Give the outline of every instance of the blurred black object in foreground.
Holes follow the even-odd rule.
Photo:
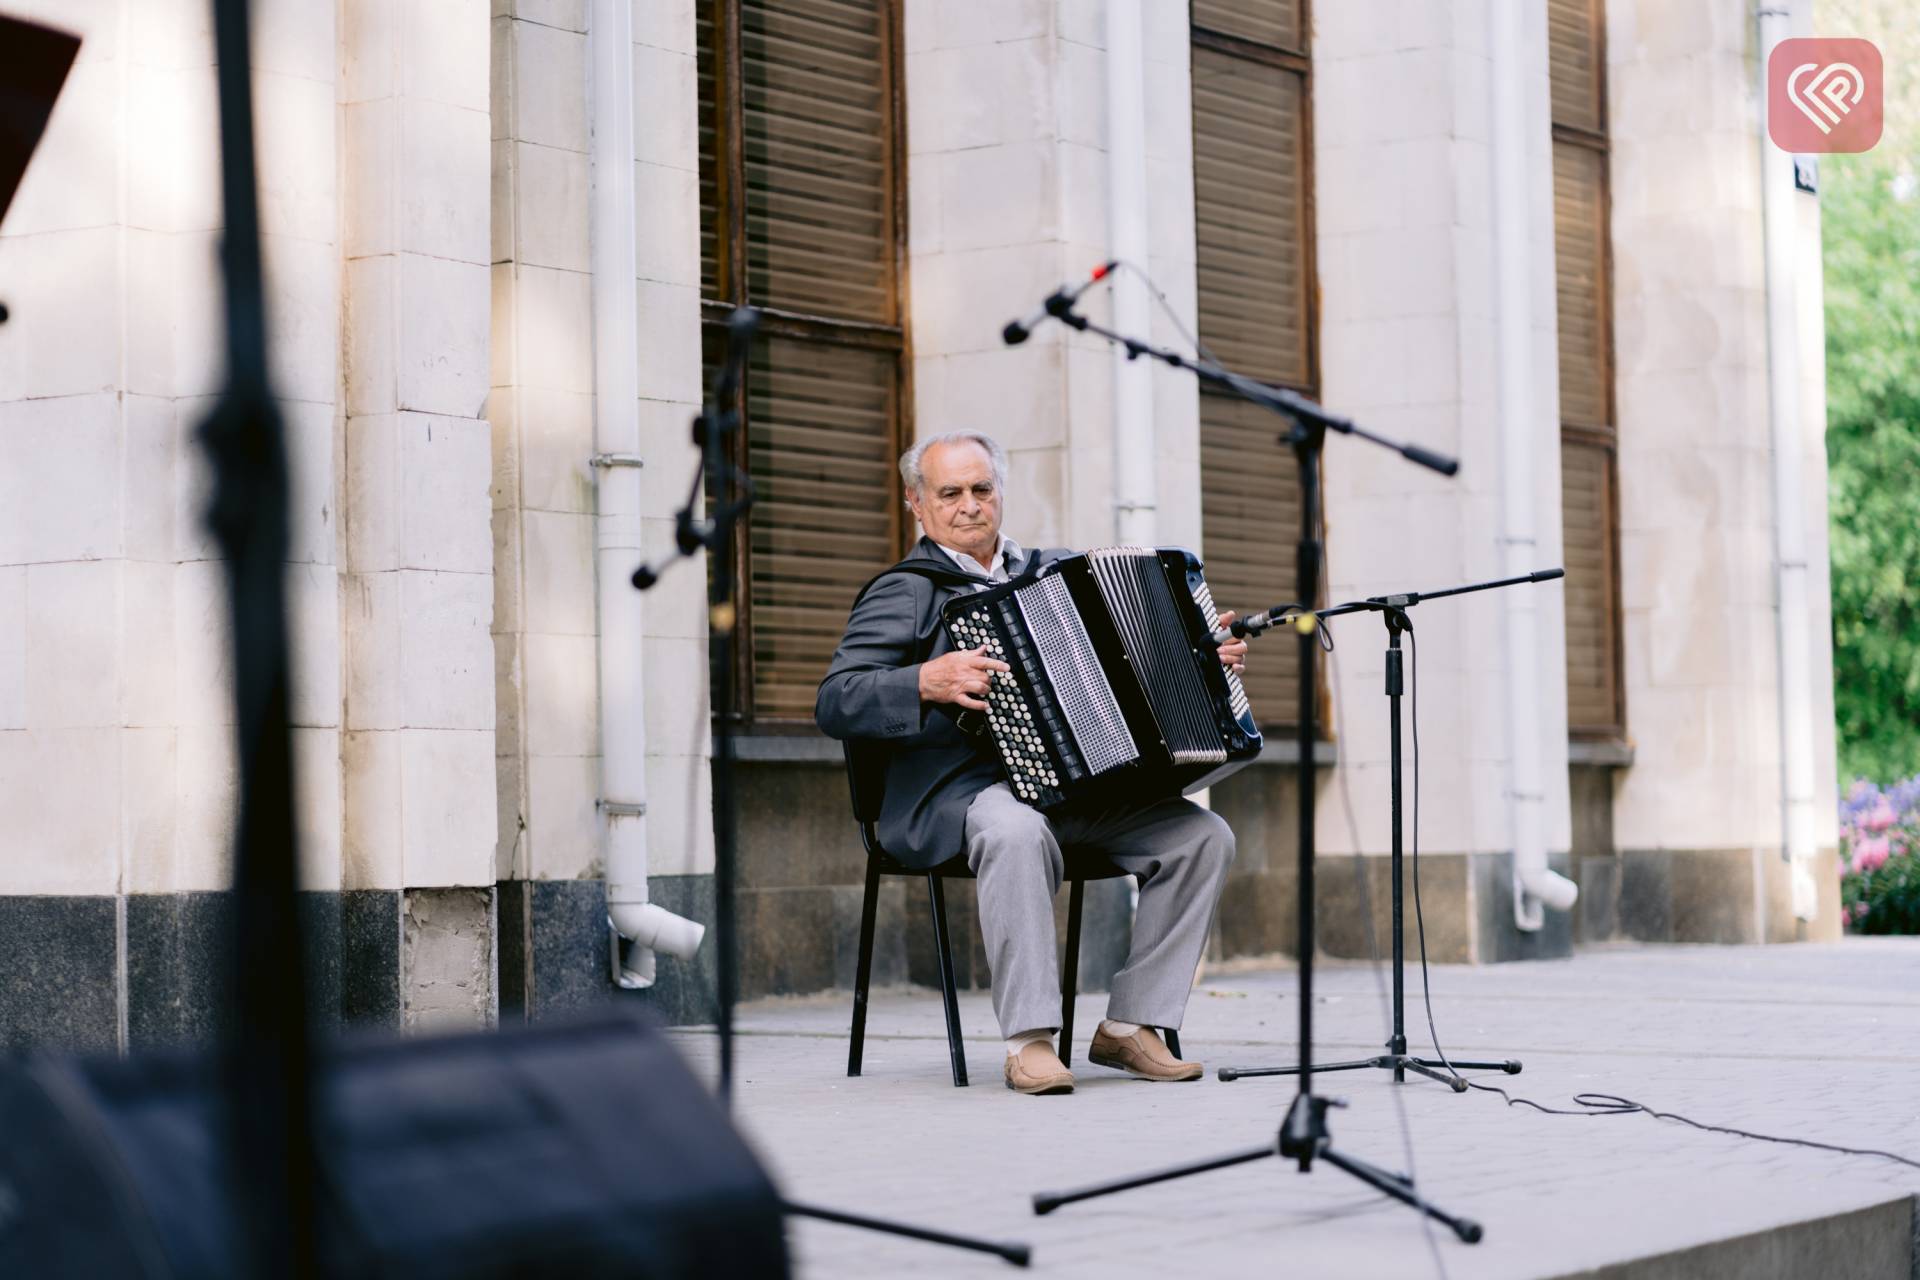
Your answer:
[[[81,43],[78,37],[13,18],[0,16],[0,217],[4,217],[43,132]]]
[[[720,1110],[665,1039],[633,1017],[611,1012],[589,1021],[498,1033],[349,1044],[316,1054],[313,1127],[320,1271],[326,1274],[476,1280],[508,1276],[752,1277],[788,1274],[780,1207],[774,1188]],[[0,1277],[234,1278],[246,1274],[232,1190],[219,1058],[178,1053],[124,1061],[40,1057],[0,1074]]]
[[[0,15],[0,220],[5,216],[50,117],[52,109],[82,43],[77,36]],[[0,302],[0,325],[9,319],[8,308]]]

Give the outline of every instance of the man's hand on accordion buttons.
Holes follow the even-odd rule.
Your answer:
[[[993,673],[1010,671],[1009,665],[986,655],[985,645],[974,649],[953,651],[922,664],[919,675],[920,698],[925,702],[950,703],[978,711],[988,710],[984,697]]]
[[[1219,658],[1223,665],[1236,674],[1244,673],[1248,645],[1245,637],[1233,637],[1218,646]],[[1217,625],[1223,628],[1231,624],[1236,616],[1235,611],[1227,611],[1220,614]]]

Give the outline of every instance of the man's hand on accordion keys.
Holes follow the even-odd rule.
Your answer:
[[[1011,671],[1007,664],[988,656],[984,645],[973,649],[953,651],[922,664],[919,673],[919,690],[922,701],[934,703],[949,703],[977,711],[988,710],[984,698],[994,673]]]
[[[1249,645],[1244,637],[1235,637],[1218,644],[1219,658],[1223,665],[1236,674],[1243,674]],[[1231,610],[1220,613],[1217,626],[1223,630],[1232,623],[1237,615]]]

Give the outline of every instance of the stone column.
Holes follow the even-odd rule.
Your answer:
[[[1619,860],[1617,927],[1625,936],[1657,940],[1757,942],[1798,937],[1782,853],[1776,635],[1773,592],[1765,273],[1760,181],[1762,139],[1754,12],[1736,0],[1687,7],[1618,0],[1609,5],[1609,74],[1614,98],[1612,171],[1620,428],[1620,511],[1627,712],[1636,758],[1616,781],[1613,821]],[[1823,341],[1819,324],[1817,202],[1797,194],[1804,212],[1801,361],[1812,643],[1816,664],[1830,657],[1826,544]],[[1831,676],[1816,691],[1817,795],[1834,796]],[[1838,935],[1831,806],[1821,831],[1823,901],[1813,935]]]
[[[1361,441],[1329,436],[1325,456],[1331,600],[1493,579],[1504,574],[1499,508],[1502,467],[1496,394],[1494,254],[1525,253],[1533,288],[1534,505],[1539,566],[1559,564],[1560,515],[1551,172],[1544,9],[1527,10],[1528,235],[1521,245],[1494,243],[1491,192],[1487,13],[1478,3],[1395,9],[1342,5],[1315,11],[1315,173],[1322,377],[1327,405],[1385,433],[1460,457],[1460,475],[1445,479]],[[1521,934],[1513,925],[1507,798],[1506,668],[1499,595],[1490,593],[1418,607],[1422,882],[1430,956],[1458,961],[1565,953],[1571,943],[1567,917],[1551,912],[1541,934]],[[1347,855],[1363,853],[1378,951],[1388,953],[1389,853],[1388,716],[1383,684],[1385,628],[1365,616],[1333,622],[1338,649],[1328,668],[1340,764],[1317,792],[1321,947],[1337,955],[1367,955],[1366,919]],[[1557,587],[1537,590],[1539,663],[1530,675],[1547,763],[1546,831],[1551,860],[1564,871],[1569,843],[1563,617]],[[1406,733],[1407,831],[1411,844],[1411,732]]]
[[[495,805],[492,546],[488,531],[489,245],[488,12],[483,0],[449,0],[393,5],[371,0],[343,0],[341,7],[345,331],[345,735],[343,745],[346,886],[385,895],[398,913],[383,916],[398,945],[397,1007],[406,1026],[481,1025],[493,1018]]]
[[[499,838],[496,865],[503,917],[502,1000],[513,1014],[534,1017],[609,996],[596,666],[594,412],[590,191],[589,6],[582,0],[498,0],[493,21],[493,531],[496,562],[494,639],[498,707]],[[691,2],[636,5],[633,46],[637,279],[600,285],[633,290],[637,307],[644,540],[648,559],[663,559],[673,546],[673,520],[696,461],[688,427],[701,399],[695,26]],[[710,922],[712,851],[704,575],[699,558],[676,565],[646,597],[645,637],[631,658],[644,672],[650,893],[667,910]],[[645,998],[679,1021],[710,1018],[710,945],[693,966],[662,958],[658,984]]]

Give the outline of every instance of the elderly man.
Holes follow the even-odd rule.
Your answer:
[[[1006,456],[994,439],[977,433],[952,433],[923,440],[900,459],[907,500],[925,535],[905,561],[874,583],[856,604],[816,701],[819,727],[836,738],[874,740],[890,748],[879,834],[886,849],[910,866],[933,867],[963,852],[977,878],[979,914],[992,975],[994,1008],[1006,1042],[1005,1080],[1009,1088],[1031,1094],[1071,1093],[1074,1078],[1055,1053],[1060,984],[1052,902],[1063,875],[1062,845],[1095,850],[1141,881],[1129,959],[1113,979],[1108,1011],[1091,1044],[1090,1061],[1154,1082],[1198,1079],[1202,1064],[1175,1059],[1154,1028],[1179,1026],[1210,922],[1235,847],[1232,832],[1218,816],[1179,797],[1094,813],[1068,807],[1046,816],[1013,797],[989,739],[964,733],[955,720],[963,709],[982,711],[991,673],[1009,669],[980,650],[953,650],[940,623],[941,607],[955,592],[979,590],[1067,553],[1024,550],[1001,532]],[[1240,640],[1220,646],[1220,661],[1240,671],[1247,647]]]

